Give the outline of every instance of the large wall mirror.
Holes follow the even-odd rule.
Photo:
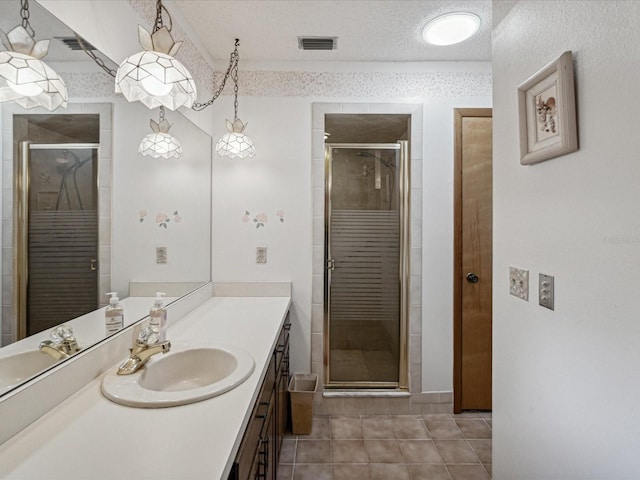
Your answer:
[[[68,86],[69,106],[52,112],[41,109],[25,109],[13,103],[0,103],[0,120],[2,163],[1,229],[2,253],[0,259],[2,275],[1,303],[0,396],[61,361],[39,351],[40,342],[48,340],[60,324],[70,325],[81,349],[88,348],[106,338],[103,307],[108,303],[107,292],[117,292],[125,308],[125,327],[147,316],[155,291],[166,292],[168,304],[211,280],[211,137],[178,112],[167,112],[166,119],[172,124],[171,133],[183,144],[182,159],[150,158],[137,152],[142,138],[150,132],[150,118],[158,122],[159,110],[149,110],[140,103],[129,103],[114,93],[113,79],[78,45],[74,32],[33,0],[30,4],[30,21],[36,32],[36,40],[51,39],[49,53],[43,60],[58,72]],[[19,0],[0,2],[0,27],[5,33],[21,23]],[[98,52],[113,70],[117,65]]]

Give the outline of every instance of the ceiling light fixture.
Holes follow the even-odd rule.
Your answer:
[[[153,132],[144,137],[139,147],[139,153],[146,156],[150,156],[153,158],[164,158],[168,159],[173,158],[180,159],[182,156],[182,147],[178,139],[168,133],[171,126],[165,118],[165,112],[164,107],[160,107],[160,122],[156,122],[151,118],[150,125]]]
[[[442,15],[437,17],[426,24],[422,31],[422,36],[425,41],[430,44],[440,46],[446,46],[456,44],[465,41],[477,33],[481,24],[481,18],[475,14],[467,12],[456,12]]]
[[[231,53],[229,66],[226,72],[221,86],[211,100],[205,104],[195,104],[192,109],[200,111],[210,105],[219,96],[223,89],[230,75],[234,83],[234,122],[226,121],[226,125],[229,132],[219,139],[216,145],[216,152],[220,156],[228,156],[231,158],[255,158],[255,148],[251,139],[243,133],[247,125],[240,120],[237,115],[238,109],[238,73],[239,55],[238,51],[239,39],[235,39],[235,50]]]
[[[172,26],[171,16],[162,4],[161,0],[156,1],[156,17],[152,34],[140,26],[138,28],[139,41],[144,50],[128,57],[120,65],[116,74],[115,85],[115,93],[122,93],[129,102],[140,101],[149,108],[155,108],[161,105],[174,111],[182,106],[191,107],[197,96],[196,86],[190,73],[175,57],[183,42],[175,42],[170,33]],[[162,15],[163,9],[169,19],[169,27],[164,26]]]
[[[51,111],[61,106],[66,108],[68,95],[66,87],[60,76],[50,67],[40,59],[48,54],[49,40],[35,41],[35,32],[29,22],[29,9],[28,0],[21,0],[21,10],[22,24],[16,27],[7,34],[0,30],[1,40],[7,50],[0,52],[0,102],[13,101],[24,108],[43,107]]]

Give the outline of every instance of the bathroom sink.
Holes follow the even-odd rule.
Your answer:
[[[57,360],[50,356],[37,350],[31,350],[0,358],[0,393],[5,392],[28,378],[57,363]]]
[[[102,393],[111,401],[127,406],[143,408],[158,408],[175,406],[198,402],[225,393],[243,383],[253,372],[255,364],[253,357],[247,351],[231,346],[179,346],[174,345],[169,353],[152,357],[144,367],[131,375],[118,375],[114,373],[106,375],[102,382]]]

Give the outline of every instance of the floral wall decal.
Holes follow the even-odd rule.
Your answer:
[[[253,221],[256,225],[256,229],[258,229],[265,226],[268,221],[268,215],[264,212],[254,215]],[[246,209],[244,214],[241,218],[242,223],[249,223],[251,219],[251,213]],[[275,215],[276,215],[281,223],[284,223],[284,216],[285,214],[283,210],[278,210]]]
[[[257,215],[256,216],[253,220],[256,224],[256,228],[259,229],[260,227],[264,227],[264,224],[266,224],[268,220],[266,213],[261,213]]]
[[[168,224],[172,221],[172,218],[168,214],[164,213],[157,213],[155,219],[156,223],[160,227],[167,228]],[[139,218],[139,222],[143,223],[148,214],[146,210],[141,210],[138,212]],[[182,220],[182,218],[177,210],[173,212],[173,222],[176,223],[180,223]]]

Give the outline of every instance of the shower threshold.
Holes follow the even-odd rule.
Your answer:
[[[399,389],[395,389],[381,390],[380,389],[370,390],[364,390],[360,389],[356,390],[349,389],[333,390],[325,390],[322,394],[324,398],[335,398],[339,397],[346,398],[389,398],[410,397],[410,392],[405,389]]]

